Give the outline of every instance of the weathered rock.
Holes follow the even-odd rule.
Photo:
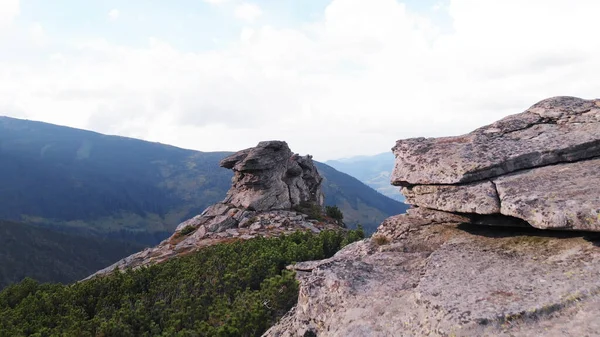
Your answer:
[[[540,102],[523,113],[511,116],[461,137],[399,141],[394,150],[397,157],[393,182],[401,186],[409,204],[422,207],[467,215],[488,215],[518,218],[537,228],[600,231],[600,188],[596,182],[600,182],[600,100],[589,101],[570,97],[557,97]],[[501,222],[507,219],[498,218]]]
[[[222,160],[221,166],[232,169],[235,173],[232,186],[223,202],[238,207],[255,211],[261,211],[281,209],[290,209],[304,202],[314,203],[322,206],[323,198],[320,186],[322,180],[310,156],[304,157],[293,154],[285,142],[276,141],[260,142],[257,147],[241,151]]]
[[[267,332],[267,336],[599,336],[600,325],[594,317],[600,308],[600,235],[577,232],[544,231],[531,228],[600,231],[600,100],[589,101],[566,97],[558,97],[540,102],[522,114],[511,116],[464,136],[435,139],[412,139],[398,142],[394,149],[397,159],[392,183],[402,186],[408,202],[415,206],[407,214],[392,217],[384,221],[371,239],[349,246],[328,260],[299,263],[293,266],[301,285],[298,305],[277,325]]]
[[[397,239],[389,244],[378,246],[375,240],[366,240],[347,247],[328,260],[300,263],[289,268],[296,270],[300,285],[299,301],[296,307],[275,326],[268,331],[265,336],[445,336],[595,336],[600,326],[593,317],[600,307],[600,248],[579,234],[560,232],[545,232],[528,229],[516,229],[422,222],[419,226],[410,215],[396,217],[399,231],[411,229],[408,235],[394,235]]]
[[[600,100],[587,100],[571,97],[556,97],[539,102],[523,113],[511,116],[462,136],[441,138],[418,138],[398,141],[393,150],[396,156],[396,165],[391,179],[393,184],[401,186],[468,183],[496,177],[520,170],[600,156]]]
[[[600,231],[600,159],[549,166],[502,177],[495,180],[501,203],[501,213],[507,215],[523,219],[536,228],[547,229],[559,229]]]
[[[485,214],[491,214],[500,213],[500,201],[494,185],[491,181],[457,186],[451,185],[420,185],[402,188],[402,193],[405,195],[407,203],[412,205],[450,212]]]

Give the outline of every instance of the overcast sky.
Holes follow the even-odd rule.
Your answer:
[[[204,151],[237,150],[255,145],[259,140],[286,139],[294,151],[323,160],[388,151],[399,138],[463,134],[512,113],[519,113],[541,99],[562,94],[592,99],[600,96],[600,1],[592,0],[248,0],[0,0],[0,115],[37,120],[175,145]]]

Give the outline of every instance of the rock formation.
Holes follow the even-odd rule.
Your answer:
[[[222,160],[220,165],[235,172],[231,187],[223,201],[209,207],[201,214],[180,224],[172,236],[157,246],[132,255],[96,273],[92,277],[112,272],[116,268],[120,269],[133,268],[155,263],[208,246],[237,239],[248,239],[258,236],[272,237],[290,233],[300,230],[309,230],[317,233],[324,229],[339,229],[340,225],[334,221],[314,219],[321,218],[324,198],[320,188],[322,180],[310,156],[303,157],[292,153],[286,142],[278,141],[259,142],[258,146],[238,152]]]
[[[408,201],[415,207],[406,214],[392,217],[382,223],[372,238],[350,245],[328,260],[300,263],[289,268],[295,270],[301,284],[298,304],[280,323],[270,329],[264,336],[599,336],[600,324],[596,318],[600,308],[600,236],[600,176],[600,102],[567,97],[557,97],[540,102],[523,113],[511,116],[464,136],[434,139],[412,139],[399,141],[394,149],[397,158],[392,182],[402,187]]]
[[[600,231],[600,185],[593,182],[600,182],[600,100],[586,100],[570,97],[556,97],[539,102],[523,113],[511,116],[463,136],[432,139],[419,138],[398,141],[393,150],[397,158],[392,180],[393,184],[401,186],[409,204],[450,212],[476,214],[500,214],[526,220],[531,226],[542,229],[564,229]]]

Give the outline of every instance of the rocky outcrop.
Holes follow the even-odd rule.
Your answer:
[[[174,234],[157,246],[132,255],[96,273],[90,277],[106,274],[118,269],[135,268],[156,263],[212,245],[242,239],[248,239],[258,236],[270,237],[288,234],[298,231],[311,231],[317,233],[326,229],[340,229],[340,224],[333,220],[323,216],[322,208],[324,199],[321,190],[321,178],[310,156],[303,157],[293,153],[285,142],[279,141],[260,142],[258,146],[238,152],[222,160],[221,166],[235,171],[231,187],[223,201],[209,207],[201,214],[178,225]]]
[[[449,184],[455,184],[473,182],[505,175],[516,171],[560,163],[569,162],[600,156],[600,100],[587,100],[571,97],[556,97],[539,102],[523,113],[510,116],[490,125],[483,127],[463,136],[440,138],[418,138],[398,141],[393,150],[396,156],[396,165],[391,179],[394,185],[403,186]]]
[[[401,186],[409,204],[450,212],[478,214],[497,214],[519,218],[540,229],[562,229],[600,231],[600,183],[600,144],[600,100],[586,100],[569,97],[557,97],[542,101],[521,114],[513,115],[463,136],[432,139],[412,139],[399,141],[393,149],[397,159],[392,179],[393,184]]]
[[[257,147],[241,151],[226,158],[221,161],[221,167],[234,170],[233,184],[223,203],[254,211],[263,211],[281,209],[290,209],[306,202],[323,205],[323,197],[320,187],[322,180],[310,156],[304,157],[292,153],[285,142],[276,141],[260,142]]]
[[[264,336],[337,336],[342,337],[421,336],[597,336],[600,326],[595,318],[600,307],[600,280],[600,251],[597,246],[598,242],[579,234],[564,232],[546,232],[530,229],[511,229],[447,223],[426,223],[426,219],[402,214],[396,218],[396,239],[388,243],[372,239],[356,243],[344,249],[331,259],[297,264],[289,268],[296,271],[301,285],[298,304],[280,323],[267,332]]]
[[[600,233],[600,187],[600,102],[567,97],[559,97],[542,101],[523,113],[509,117],[464,136],[434,139],[414,139],[399,141],[394,149],[397,159],[392,183],[402,186],[408,202],[415,206],[407,214],[391,217],[382,223],[372,238],[347,247],[328,260],[299,263],[288,268],[296,271],[300,284],[299,303],[280,323],[269,330],[264,336],[595,336],[599,336],[600,324],[595,318],[600,306]],[[542,229],[568,229],[568,231],[546,231]]]

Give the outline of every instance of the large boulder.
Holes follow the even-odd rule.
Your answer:
[[[586,100],[570,97],[556,97],[537,103],[525,112],[511,116],[462,136],[432,139],[411,139],[398,141],[393,150],[397,158],[391,183],[401,186],[409,204],[415,206],[462,214],[499,215],[518,218],[527,221],[531,226],[542,229],[554,229],[600,231],[600,100]]]
[[[257,147],[241,151],[221,160],[221,167],[232,169],[235,173],[232,186],[223,202],[255,211],[261,211],[277,209],[289,209],[307,202],[322,205],[324,199],[320,187],[322,180],[310,156],[303,157],[292,153],[287,144],[281,141],[268,141],[259,143]]]

